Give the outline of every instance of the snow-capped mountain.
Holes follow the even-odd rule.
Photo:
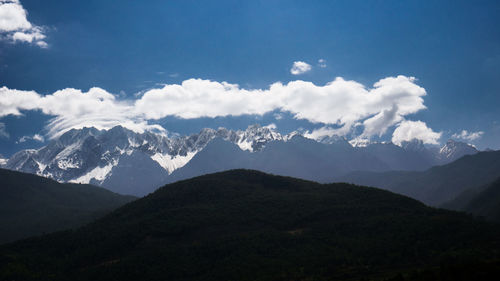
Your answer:
[[[318,141],[325,144],[333,144],[342,146],[346,147],[350,147],[354,146],[350,144],[348,140],[344,137],[334,135],[332,136],[328,136],[322,137],[319,139],[316,140]]]
[[[446,142],[446,143],[439,151],[438,158],[441,163],[448,163],[453,161],[465,155],[470,155],[475,154],[479,151],[475,147],[469,144],[462,142],[455,141],[451,139]]]
[[[247,150],[251,152],[261,150],[267,142],[274,140],[283,140],[282,136],[270,127],[262,127],[254,124],[244,131],[234,131],[221,128],[217,130],[211,129],[203,129],[200,133],[187,136],[167,136],[152,132],[136,133],[120,126],[115,127],[109,130],[98,130],[94,128],[85,128],[78,130],[74,129],[67,132],[57,139],[52,141],[47,145],[37,150],[23,150],[13,155],[7,162],[5,168],[32,173],[51,178],[63,182],[88,183],[102,184],[112,173],[113,168],[119,165],[121,159],[134,153],[144,154],[159,165],[169,174],[185,165],[192,157],[206,146],[208,142],[217,137],[236,144],[243,150]]]
[[[466,154],[473,154],[477,152],[475,148],[464,143],[449,141],[440,149],[426,146],[420,141],[404,142],[401,147],[390,143],[375,143],[367,142],[354,147],[343,137],[330,137],[319,140],[306,139],[297,131],[284,135],[279,134],[272,125],[266,126],[253,125],[244,130],[233,131],[224,128],[214,129],[205,128],[196,134],[186,136],[168,135],[147,131],[143,133],[137,133],[120,126],[107,130],[100,130],[93,128],[73,129],[39,149],[23,150],[13,155],[3,166],[4,168],[31,173],[51,178],[61,182],[88,183],[102,186],[122,194],[144,195],[169,181],[181,179],[186,175],[196,176],[206,172],[230,168],[251,168],[273,173],[327,182],[344,173],[365,170],[377,171],[400,170],[424,170],[434,165],[448,163]],[[220,139],[219,145],[213,145],[207,152],[197,157],[213,139]],[[194,163],[183,168],[194,159]],[[227,146],[221,143],[232,144]]]
[[[408,151],[421,152],[425,152],[427,149],[424,144],[422,140],[416,139],[414,139],[410,141],[404,141],[401,143],[401,147],[405,150]]]

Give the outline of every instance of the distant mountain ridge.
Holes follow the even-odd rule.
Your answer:
[[[409,196],[432,206],[440,206],[456,198],[464,191],[491,183],[496,179],[500,177],[500,151],[479,152],[473,155],[468,155],[448,164],[440,166],[436,166],[424,171],[402,171],[376,172],[359,171],[351,173],[339,178],[340,181],[369,186],[374,186]]]
[[[467,189],[454,199],[444,204],[443,207],[449,209],[463,211],[474,214],[474,215],[483,217],[489,220],[500,222],[500,177],[488,184]]]
[[[107,130],[100,130],[93,128],[74,129],[49,142],[46,146],[36,150],[23,150],[13,155],[2,167],[9,169],[31,173],[54,179],[60,182],[88,183],[102,186],[123,194],[143,195],[152,191],[157,187],[178,177],[171,174],[181,174],[202,175],[201,171],[182,172],[185,166],[212,141],[216,138],[234,145],[248,156],[235,161],[232,157],[234,150],[228,155],[213,153],[215,158],[222,158],[233,165],[225,165],[231,168],[249,168],[319,181],[327,181],[345,173],[361,170],[377,171],[400,170],[423,170],[437,164],[444,164],[466,154],[472,154],[478,151],[468,144],[450,141],[440,149],[429,149],[420,141],[415,140],[404,144],[400,147],[390,143],[375,143],[360,147],[354,147],[342,137],[327,137],[318,141],[314,140],[302,141],[309,151],[305,150],[291,140],[302,135],[296,132],[285,135],[276,132],[272,126],[253,125],[244,130],[235,131],[222,128],[216,130],[207,128],[189,136],[165,135],[149,131],[137,133],[120,126]],[[226,163],[219,163],[211,168],[207,166],[206,170],[210,172],[218,171]],[[262,153],[279,156],[280,159],[262,156]],[[323,171],[322,177],[318,177],[314,169]],[[322,154],[317,152],[325,150],[329,153]],[[204,159],[208,163],[214,159]],[[303,167],[302,171],[296,167]]]

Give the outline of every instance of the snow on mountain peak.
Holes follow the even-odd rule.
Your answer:
[[[372,143],[369,139],[363,138],[356,138],[349,141],[349,143],[354,147],[366,147]]]
[[[275,131],[276,127],[274,124],[269,124],[271,125],[261,127],[260,125],[256,124],[250,126],[244,131],[237,131],[236,134],[239,138],[236,143],[242,150],[246,150],[251,152],[258,151],[264,148],[265,144],[270,141],[283,140],[283,137],[279,133]]]
[[[444,146],[443,145],[439,151],[439,156],[443,159],[449,160],[452,161],[457,159],[465,155],[467,155],[474,154],[478,152],[476,148],[473,146],[469,144],[463,142],[455,141],[451,139],[449,139]]]
[[[132,131],[121,126],[117,126],[107,130],[99,130],[95,128],[72,129],[50,142],[45,146],[36,150],[24,150],[14,154],[4,165],[8,169],[23,171],[49,177],[62,182],[90,183],[93,179],[99,183],[111,175],[113,167],[119,165],[120,159],[125,156],[129,156],[135,151],[145,154],[158,164],[169,174],[185,165],[214,138],[218,137],[236,144],[242,149],[253,152],[260,150],[270,141],[283,139],[281,135],[275,131],[275,126],[266,126],[252,125],[245,130],[234,131],[222,128],[216,130],[209,128],[202,129],[200,133],[187,136],[174,135],[170,136],[149,131],[138,133]]]

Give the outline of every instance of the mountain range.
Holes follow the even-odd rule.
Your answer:
[[[432,206],[442,206],[450,201],[454,200],[465,191],[480,188],[493,182],[500,177],[500,151],[485,151],[471,155],[467,155],[451,163],[444,165],[436,166],[424,171],[400,171],[378,172],[358,171],[342,176],[339,180],[345,182],[369,186],[374,186],[409,196]]]
[[[238,168],[246,168],[322,182],[331,182],[348,173],[358,171],[424,170],[432,166],[446,164],[465,155],[478,153],[472,145],[450,140],[442,147],[430,147],[417,140],[403,143],[399,146],[389,143],[363,143],[363,146],[353,146],[344,138],[330,137],[317,140],[307,139],[295,131],[285,136],[276,132],[273,126],[252,125],[245,130],[234,131],[223,128],[215,129],[203,129],[200,133],[187,136],[162,134],[149,131],[137,133],[120,126],[107,130],[99,130],[95,128],[72,129],[41,148],[20,151],[8,159],[2,166],[7,169],[36,174],[62,182],[82,183],[98,185],[118,193],[142,196],[151,192],[163,184],[207,173]]]

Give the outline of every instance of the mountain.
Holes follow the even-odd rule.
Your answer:
[[[432,206],[439,206],[455,198],[467,189],[481,186],[489,183],[500,177],[500,151],[490,151],[488,152],[480,152],[474,155],[467,155],[451,163],[441,166],[436,166],[424,171],[394,171],[378,173],[376,172],[354,172],[339,178],[340,181],[370,186],[374,186],[409,196]]]
[[[464,211],[479,216],[484,217],[489,220],[500,222],[500,177],[493,182],[486,185],[469,189],[460,194],[457,198],[443,205],[443,207],[454,210]]]
[[[329,182],[336,177],[349,171],[360,169],[374,171],[380,171],[388,169],[385,163],[374,157],[350,146],[345,146],[341,143],[323,144],[296,134],[286,141],[270,141],[262,150],[252,153],[239,149],[236,145],[220,139],[212,141],[188,163],[181,169],[174,171],[167,180],[172,182],[204,174],[239,168],[254,169],[275,174],[298,177],[303,179],[314,180],[321,182]]]
[[[491,261],[498,257],[500,234],[499,226],[490,224],[459,213],[431,208],[415,200],[382,190],[345,184],[322,184],[246,170],[234,170],[203,176],[170,184],[145,197],[126,205],[103,218],[80,229],[62,232],[18,242],[0,247],[0,279],[5,280],[333,280],[402,280],[403,276],[413,280],[473,280],[496,280],[483,278],[498,273],[500,266]]]
[[[438,158],[441,164],[452,162],[460,158],[465,155],[472,155],[477,153],[478,151],[474,146],[462,142],[458,142],[450,139],[446,143],[439,151]]]
[[[424,170],[436,164],[434,156],[423,144],[422,141],[416,140],[409,142],[403,142],[401,147],[390,143],[374,143],[366,146],[362,149],[387,163],[388,168],[384,170],[403,170],[407,171],[420,170]]]
[[[71,184],[62,184],[46,178],[30,174],[0,169],[0,244],[31,236],[79,226],[91,221],[120,206],[135,199],[134,197],[118,195],[102,188],[89,185]]]
[[[344,138],[333,136],[318,140],[306,139],[298,131],[285,135],[279,134],[272,125],[266,126],[253,125],[244,130],[233,131],[223,128],[215,129],[203,129],[197,134],[183,136],[146,131],[140,134],[119,126],[106,131],[93,128],[74,129],[51,141],[45,146],[36,150],[23,150],[13,155],[3,167],[9,169],[31,173],[51,178],[61,182],[83,183],[102,186],[114,192],[139,196],[146,195],[165,183],[227,168],[248,168],[323,182],[331,181],[344,174],[356,171],[423,170],[437,164],[442,164],[460,155],[473,152],[466,143],[449,142],[440,150],[429,148],[416,140],[397,146],[391,143],[368,143],[362,147],[354,147]],[[223,140],[237,149],[224,150],[220,144],[219,151],[212,147],[211,158],[199,154],[215,139]],[[187,166],[194,158],[200,163]],[[216,159],[225,163],[214,163]]]
[[[15,154],[7,161],[5,168],[39,175],[51,178],[61,182],[88,183],[102,186],[116,192],[141,196],[150,192],[165,182],[169,174],[182,167],[187,163],[213,139],[217,137],[236,144],[243,150],[256,151],[263,148],[268,141],[281,140],[281,136],[268,127],[262,127],[255,125],[250,127],[245,131],[232,131],[222,128],[217,130],[209,129],[203,129],[200,133],[189,136],[169,136],[149,131],[142,133],[136,133],[120,126],[115,127],[109,130],[98,130],[94,128],[72,129],[38,150],[24,150]]]
[[[171,183],[177,181],[194,177],[201,175],[228,170],[240,168],[250,168],[254,166],[254,153],[240,149],[236,144],[217,138],[212,141],[201,151],[189,162],[181,169],[174,171],[166,181]]]

